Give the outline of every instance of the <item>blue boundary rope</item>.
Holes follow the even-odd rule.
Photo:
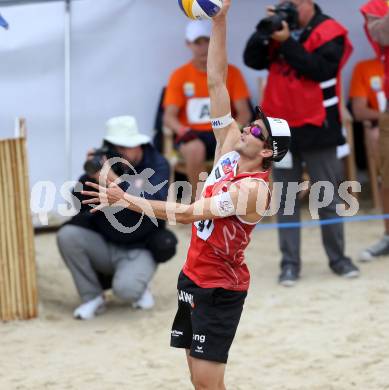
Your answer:
[[[286,229],[295,228],[309,228],[321,226],[326,225],[330,225],[342,223],[361,222],[371,221],[378,220],[384,220],[389,219],[389,214],[384,214],[380,215],[369,215],[363,216],[345,217],[335,218],[323,220],[316,220],[299,222],[283,223],[272,223],[260,224],[256,225],[256,230]]]

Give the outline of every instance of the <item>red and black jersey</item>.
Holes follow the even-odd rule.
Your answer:
[[[193,224],[191,241],[186,261],[183,270],[186,276],[199,286],[205,288],[221,287],[228,290],[245,291],[249,288],[250,277],[248,268],[245,262],[244,252],[250,241],[250,235],[256,224],[245,223],[238,215],[210,220],[200,221]],[[208,197],[215,196],[228,189],[230,185],[248,177],[269,183],[269,171],[264,172],[236,174],[239,157],[238,152],[230,152],[220,158],[211,173],[205,185],[203,196]]]

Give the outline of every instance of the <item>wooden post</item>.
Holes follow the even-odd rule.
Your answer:
[[[18,122],[20,138],[4,140],[0,140],[0,273],[0,320],[6,321],[18,319],[29,319],[37,316],[37,304],[38,306],[36,279],[35,253],[32,220],[30,210],[30,198],[25,133],[26,135],[25,121],[21,118]]]

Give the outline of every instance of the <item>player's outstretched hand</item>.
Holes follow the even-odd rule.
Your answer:
[[[103,209],[103,208],[114,205],[114,206],[127,207],[128,203],[124,198],[125,192],[114,182],[110,183],[108,187],[105,187],[95,183],[90,182],[86,182],[86,186],[87,185],[95,189],[97,191],[82,191],[81,194],[91,197],[91,199],[85,200],[81,203],[85,204],[89,204],[93,207],[90,213],[93,213]],[[94,207],[94,205],[98,205]]]

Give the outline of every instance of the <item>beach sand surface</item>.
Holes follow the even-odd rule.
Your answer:
[[[303,268],[301,280],[295,288],[286,288],[276,285],[279,268],[279,256],[276,230],[254,232],[247,254],[247,261],[251,270],[251,286],[236,337],[230,352],[226,378],[227,389],[239,390],[389,390],[389,258],[361,265],[361,278],[354,280],[343,280],[330,272],[321,242],[320,229],[315,228],[303,230]],[[151,285],[157,304],[152,311],[137,311],[110,296],[107,312],[91,321],[77,321],[72,318],[72,311],[80,303],[70,275],[58,253],[54,234],[36,236],[39,295],[40,299],[39,319],[23,322],[0,323],[0,390],[82,389],[103,390],[131,389],[138,390],[182,390],[191,389],[184,351],[169,347],[171,324],[176,311],[176,279],[184,261],[190,237],[190,227],[174,227],[180,241],[177,257],[160,267]],[[382,233],[381,222],[350,223],[346,227],[347,253],[355,259],[360,250],[375,241]]]

